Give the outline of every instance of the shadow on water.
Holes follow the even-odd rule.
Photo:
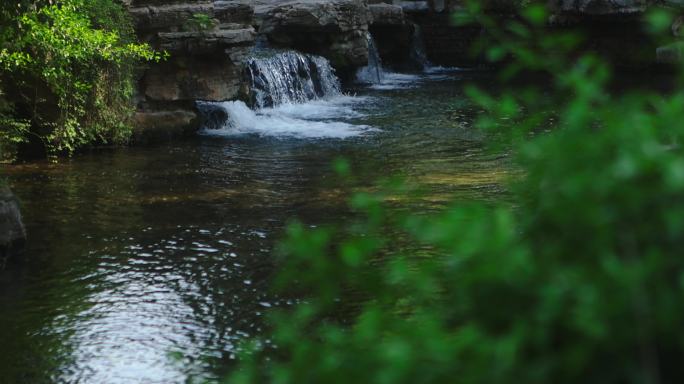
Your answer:
[[[268,278],[273,271],[272,249],[287,221],[296,216],[308,224],[343,221],[350,214],[344,203],[350,191],[372,189],[376,179],[397,173],[427,191],[419,200],[406,201],[397,196],[397,203],[421,210],[437,209],[452,199],[500,199],[506,194],[501,185],[511,172],[506,158],[483,150],[483,137],[472,129],[473,112],[462,93],[462,79],[473,75],[441,74],[389,77],[380,87],[352,89],[363,102],[353,104],[354,114],[335,117],[335,121],[370,126],[376,130],[345,139],[300,139],[255,133],[199,137],[190,141],[153,148],[131,148],[84,155],[57,164],[35,163],[5,167],[4,171],[15,193],[20,196],[30,238],[24,262],[0,273],[0,369],[4,382],[49,382],[164,383],[185,382],[190,378],[214,378],[230,366],[240,340],[261,332],[263,314],[269,307],[286,303],[268,292]],[[358,180],[351,188],[341,187],[330,165],[338,156],[350,159]],[[309,113],[297,118],[327,122],[333,118]]]

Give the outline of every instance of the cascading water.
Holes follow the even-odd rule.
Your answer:
[[[250,83],[250,89],[252,97],[252,104],[257,108],[271,107],[287,103],[302,103],[307,101],[321,98],[341,95],[341,88],[339,80],[335,75],[334,70],[326,59],[318,56],[302,54],[292,51],[288,51],[265,57],[250,59],[247,64],[247,76]]]
[[[429,60],[426,53],[425,46],[420,25],[414,24],[413,32],[412,36],[411,59],[423,70],[427,70],[432,67],[432,64]]]
[[[216,103],[198,102],[198,108],[205,122],[203,131],[204,135],[229,136],[252,134],[262,136],[308,138],[345,138],[360,135],[373,129],[365,125],[355,125],[349,121],[360,116],[352,107],[365,99],[342,95],[340,82],[329,62],[324,58],[292,51],[280,52],[265,49],[249,60],[246,66],[246,77],[249,83],[252,110],[243,101],[235,101]]]
[[[364,84],[381,84],[384,78],[384,73],[380,56],[373,38],[371,34],[367,33],[367,38],[369,50],[369,58],[367,66],[359,69],[357,72],[356,77],[357,82]]]
[[[369,49],[369,61],[367,66],[358,70],[356,74],[356,83],[368,85],[373,89],[380,90],[393,90],[410,88],[414,86],[419,79],[419,76],[412,74],[404,74],[389,72],[385,72],[383,67],[381,58],[374,40],[371,34],[367,33],[367,37]]]

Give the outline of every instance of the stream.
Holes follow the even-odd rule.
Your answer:
[[[261,100],[260,108],[251,109],[241,102],[217,103],[211,107],[227,112],[228,120],[220,121],[190,140],[157,146],[97,150],[55,163],[31,162],[2,167],[13,190],[20,197],[29,239],[23,260],[0,272],[0,361],[1,383],[182,383],[220,378],[231,368],[239,342],[262,331],[264,314],[269,308],[290,303],[268,292],[268,278],[274,271],[272,252],[287,223],[294,217],[310,225],[343,221],[350,214],[345,202],[351,191],[371,190],[378,179],[397,174],[424,188],[426,194],[404,204],[425,212],[442,207],[454,198],[466,200],[497,200],[506,194],[503,183],[511,172],[508,159],[484,149],[485,138],[471,126],[476,114],[462,92],[465,82],[475,82],[487,88],[492,81],[486,73],[436,69],[414,74],[385,74],[378,81],[341,90],[328,83],[328,88],[301,88],[306,100],[271,102]],[[349,160],[357,178],[353,186],[341,187],[330,164],[340,156]],[[321,73],[310,65],[314,78]]]

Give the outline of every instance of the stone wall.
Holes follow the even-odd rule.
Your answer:
[[[240,92],[244,62],[256,39],[256,33],[253,27],[254,7],[247,2],[239,0],[223,1],[133,0],[129,5],[129,11],[133,18],[136,30],[141,40],[149,43],[155,48],[169,53],[168,59],[149,66],[140,79],[137,101],[136,130],[135,140],[142,142],[176,137],[194,132],[199,128],[195,100],[218,101],[238,98]]]
[[[245,59],[255,44],[258,34],[273,47],[293,49],[326,57],[343,79],[351,79],[357,68],[366,65],[368,58],[367,33],[373,35],[384,63],[393,68],[408,69],[415,24],[420,27],[428,59],[434,64],[442,66],[473,67],[485,64],[481,58],[472,56],[472,45],[485,31],[478,25],[455,26],[450,15],[463,5],[459,0],[189,0],[126,0],[140,39],[170,54],[169,59],[149,67],[140,79],[137,103],[136,141],[174,137],[193,132],[199,127],[195,100],[218,101],[240,98],[244,90],[243,70]],[[548,5],[555,14],[549,21],[549,28],[572,28],[580,30],[589,37],[584,49],[601,53],[619,66],[640,67],[656,60],[656,45],[644,33],[638,17],[656,0],[549,0]],[[486,6],[489,12],[505,19],[511,17],[511,0],[486,0]],[[682,56],[678,51],[660,49],[658,53],[670,61]],[[657,2],[677,5],[675,0]]]

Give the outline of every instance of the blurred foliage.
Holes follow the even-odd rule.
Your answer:
[[[501,63],[502,81],[516,80],[509,90],[493,96],[471,87],[469,97],[487,111],[479,121],[480,128],[507,132],[525,176],[511,182],[514,206],[458,202],[435,215],[398,213],[386,205],[383,193],[357,195],[350,202],[360,219],[346,226],[313,228],[293,223],[281,248],[282,264],[275,283],[278,290],[303,297],[299,305],[273,311],[270,334],[247,345],[239,368],[229,381],[235,383],[613,383],[675,383],[684,379],[684,350],[684,261],[679,253],[684,247],[684,160],[680,143],[684,134],[684,88],[675,86],[668,94],[646,90],[610,92],[611,67],[591,53],[575,53],[580,37],[569,32],[546,29],[547,8],[529,3],[518,18],[495,20],[484,15],[477,2],[470,2],[468,20],[476,19],[488,29],[488,41],[480,46],[490,61]],[[662,30],[664,13],[647,15],[646,22],[654,33]],[[544,81],[519,81],[522,73],[533,72]],[[340,161],[334,166],[342,176],[350,174],[348,165]]]
[[[132,115],[132,101],[135,71],[141,61],[161,59],[161,55],[151,50],[147,45],[136,42],[129,16],[121,4],[113,0],[60,0],[56,1],[10,1],[0,5],[0,124],[0,146],[7,151],[14,144],[31,140],[41,142],[48,154],[69,153],[82,146],[98,142],[120,142],[129,139],[130,129],[127,119]]]

